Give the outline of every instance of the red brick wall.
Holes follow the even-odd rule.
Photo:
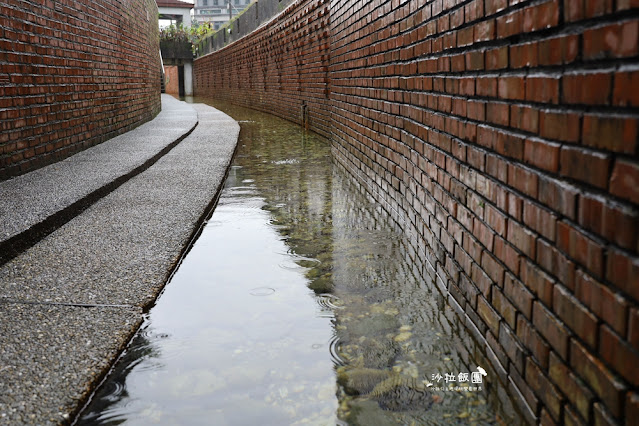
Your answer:
[[[132,0],[124,2],[101,0],[86,2],[71,0],[16,0],[0,4],[0,179],[4,179],[61,159],[130,129],[153,117],[160,110],[160,76],[157,7],[153,0]]]
[[[277,18],[248,36],[216,52],[197,59],[194,65],[194,90],[197,95],[212,96],[278,115],[292,121],[302,124],[305,116],[308,127],[327,137],[330,133],[330,118],[328,74],[329,38],[328,0],[303,0],[287,8]]]
[[[332,139],[335,157],[371,187],[379,200],[404,218],[405,229],[430,265],[425,273],[431,274],[486,351],[501,379],[519,399],[521,411],[530,422],[577,424],[634,424],[639,412],[639,2],[632,0],[554,0],[520,1],[495,0],[375,1],[331,0],[329,16],[330,51],[322,50],[318,63],[316,53],[308,47],[327,30],[311,1],[300,2],[268,27],[195,63],[196,91],[272,112],[299,122],[299,102],[305,99],[321,119],[317,129]],[[307,96],[295,73],[317,63],[315,78],[329,82],[328,98]]]

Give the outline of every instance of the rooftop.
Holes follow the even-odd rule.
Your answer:
[[[186,8],[191,9],[194,7],[194,4],[178,0],[156,0],[157,6],[160,7],[182,8]]]

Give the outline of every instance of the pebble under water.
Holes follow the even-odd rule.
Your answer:
[[[523,422],[491,365],[429,277],[421,273],[424,269],[413,247],[392,218],[338,162],[332,159],[330,141],[289,122],[267,114],[206,99],[196,99],[220,109],[241,123],[239,146],[216,209],[122,357],[77,420],[75,424],[304,425],[382,425],[519,424]]]

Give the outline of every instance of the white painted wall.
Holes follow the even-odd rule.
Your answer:
[[[184,66],[184,82],[185,96],[193,96],[193,70],[192,61],[185,61]]]
[[[160,7],[159,6],[158,10],[160,14],[173,15],[182,15],[182,21],[185,27],[191,27],[191,18],[190,9],[182,8]]]

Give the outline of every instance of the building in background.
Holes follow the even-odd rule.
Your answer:
[[[164,92],[182,97],[193,95],[192,73],[193,55],[192,57],[191,45],[189,41],[182,42],[161,40],[160,45],[161,53],[164,69]],[[185,27],[190,27],[192,23],[192,16],[191,12],[194,6],[193,3],[177,0],[156,0],[158,8],[160,28],[170,25],[179,26],[181,23]]]
[[[156,0],[158,8],[160,24],[161,28],[164,21],[170,21],[169,24],[173,24],[177,26],[181,23],[185,26],[190,26],[192,20],[191,15],[191,11],[194,7],[193,3],[177,0]]]
[[[216,30],[229,21],[231,17],[235,17],[245,9],[253,0],[195,0],[194,11],[194,19],[199,23],[208,22],[212,22],[213,26]],[[229,12],[229,6],[231,10]]]

